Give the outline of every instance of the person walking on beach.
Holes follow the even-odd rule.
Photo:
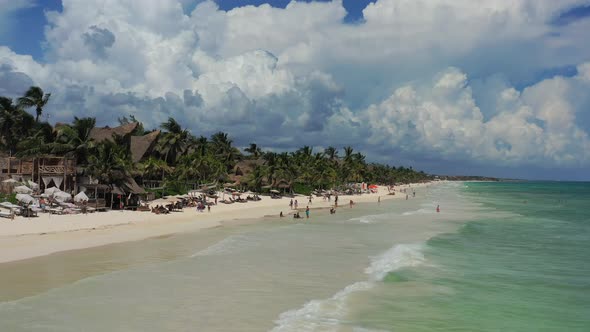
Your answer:
[[[306,218],[309,219],[309,217],[310,211],[309,206],[307,206],[305,211],[306,215]]]
[[[350,203],[350,208],[352,208],[354,204],[353,200],[350,200],[349,205]]]
[[[293,199],[291,199],[289,205],[290,209],[293,209]]]
[[[310,194],[308,202],[311,206],[312,203],[312,195]]]
[[[207,209],[210,214],[211,211],[211,206],[209,205],[207,205]]]
[[[298,207],[298,202],[295,198],[294,203],[294,208],[297,209]]]
[[[338,205],[338,196],[336,193],[335,198],[335,207],[339,206]]]

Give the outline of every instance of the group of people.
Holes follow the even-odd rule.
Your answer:
[[[166,206],[160,205],[156,205],[156,206],[151,208],[151,212],[157,214],[166,214],[170,213],[171,209],[167,208]]]

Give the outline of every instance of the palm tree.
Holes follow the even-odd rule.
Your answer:
[[[262,152],[262,150],[254,143],[250,143],[248,148],[244,149],[244,151],[249,153],[251,158],[256,159],[258,159],[260,156]]]
[[[163,159],[171,165],[175,165],[179,155],[185,152],[191,135],[187,130],[183,130],[178,122],[170,116],[167,122],[161,123],[161,128],[167,131],[162,134],[158,142],[157,150],[163,155]]]
[[[164,161],[153,157],[149,157],[149,158],[138,165],[138,170],[140,174],[143,178],[152,179],[158,179],[163,180],[166,174],[170,174],[172,172],[172,168]]]
[[[36,111],[36,116],[35,121],[39,123],[39,118],[43,112],[43,107],[45,107],[48,102],[51,95],[50,93],[44,93],[42,89],[36,86],[32,86],[26,91],[24,96],[18,99],[18,106],[25,108],[35,107]]]
[[[48,146],[52,154],[61,154],[75,157],[77,164],[82,165],[86,164],[89,152],[95,145],[90,135],[91,130],[95,127],[96,119],[91,117],[83,118],[74,117],[74,121],[72,125],[65,125],[59,126],[56,130],[56,134],[55,141]]]
[[[8,150],[10,155],[16,154],[16,151],[18,142],[23,140],[26,136],[27,132],[31,129],[32,125],[31,123],[27,123],[27,114],[30,118],[30,115],[24,112],[15,105],[13,103],[12,99],[4,97],[0,97],[0,146],[4,146]]]
[[[338,150],[335,148],[331,146],[328,146],[324,151],[324,155],[331,161],[333,161],[337,159],[338,157]]]
[[[129,151],[124,147],[117,144],[109,140],[105,140],[98,144],[93,154],[89,155],[88,173],[97,179],[102,183],[120,185],[130,176],[133,169],[133,165]]]
[[[232,146],[232,140],[228,136],[228,134],[221,132],[219,132],[211,136],[211,144],[214,154],[225,164],[228,171],[232,169],[235,164],[236,160],[239,160],[242,156],[238,149]]]

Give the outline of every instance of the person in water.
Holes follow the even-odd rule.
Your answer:
[[[305,211],[306,215],[306,218],[309,219],[310,211],[309,206],[307,206]]]
[[[279,216],[282,218],[283,216],[284,218],[283,212],[281,211]]]
[[[436,212],[439,213],[440,211],[440,207],[441,206],[437,205]]]

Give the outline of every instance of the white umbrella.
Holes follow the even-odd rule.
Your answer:
[[[54,198],[58,200],[63,202],[68,201],[72,199],[72,196],[68,193],[62,191],[58,191],[53,194]]]
[[[40,186],[36,183],[30,180],[28,182],[28,186],[32,189],[38,189],[39,187]]]
[[[14,188],[13,191],[19,194],[29,194],[33,192],[34,191],[30,188],[26,186],[18,186]]]
[[[27,204],[33,203],[35,199],[31,196],[27,194],[17,194],[16,197],[16,199],[20,202]]]
[[[19,182],[11,178],[1,181],[4,183],[10,183],[15,184],[13,183],[17,183]]]
[[[56,187],[49,187],[51,188],[46,188],[44,192],[49,195],[53,195],[58,192],[60,192],[60,189]]]
[[[79,202],[88,201],[89,199],[87,195],[82,191],[74,196],[74,200],[75,202]]]

